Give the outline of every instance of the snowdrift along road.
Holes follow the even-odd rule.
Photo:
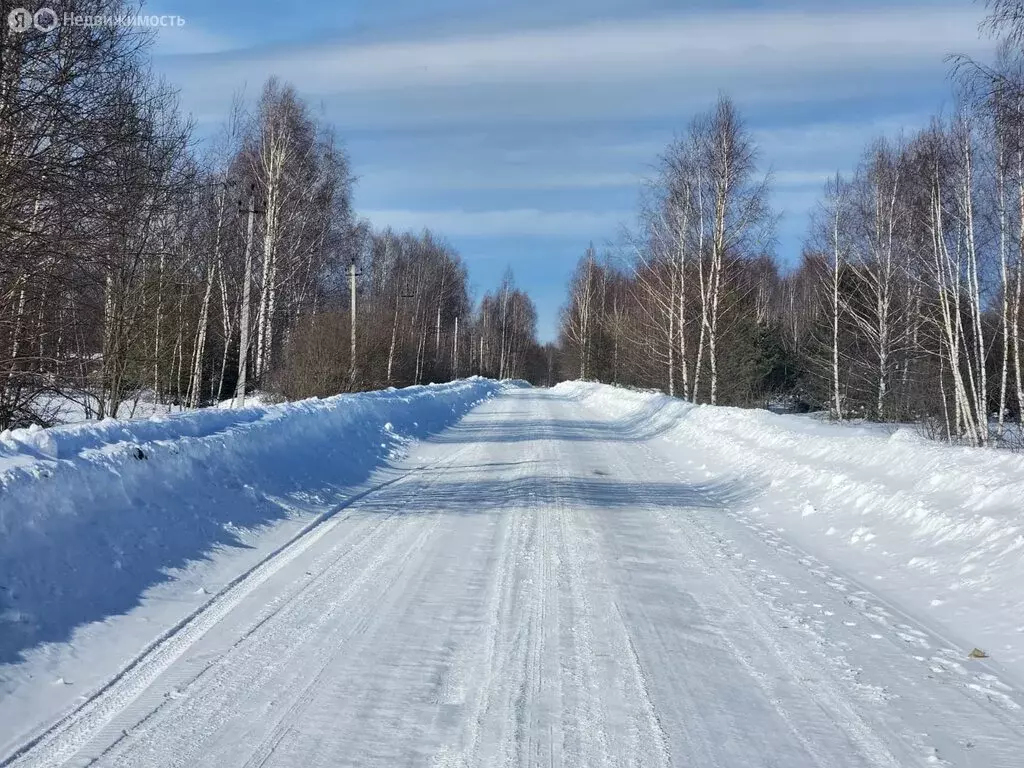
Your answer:
[[[146,617],[146,626],[93,638],[94,644],[111,646],[111,658],[94,669],[76,671],[76,683],[98,679],[126,653],[136,653],[208,597],[209,588],[198,582],[184,599],[176,583],[184,579],[217,581],[246,566],[320,515],[330,513],[349,492],[408,443],[450,425],[501,387],[495,381],[475,379],[448,385],[419,387],[233,410],[212,409],[129,422],[110,420],[49,429],[14,430],[0,434],[0,664],[12,664],[28,656],[46,658],[51,667],[67,654],[59,645],[98,628],[93,624],[134,609],[147,589],[163,608]],[[195,566],[227,552],[235,557],[215,575]],[[0,718],[12,731],[0,727],[0,754],[21,719],[5,719],[0,701]],[[23,675],[13,671],[0,676],[0,697],[11,692]],[[51,703],[75,695],[69,690],[52,694]]]
[[[689,406],[664,397],[576,383],[541,391],[477,382],[447,388],[366,396],[365,420],[330,422],[314,403],[295,406],[307,425],[271,414],[265,429],[241,427],[223,464],[212,451],[163,479],[152,451],[165,451],[171,467],[194,438],[84,447],[66,461],[109,461],[132,480],[134,502],[161,501],[161,516],[237,520],[245,503],[303,509],[268,526],[265,513],[230,530],[251,548],[222,547],[176,569],[132,609],[77,628],[69,640],[26,648],[23,661],[0,667],[0,766],[198,766],[670,766],[1020,766],[1024,726],[1011,629],[1014,567],[990,544],[1016,521],[996,485],[1024,478],[1016,457],[955,450],[791,417]],[[963,621],[968,604],[936,590],[982,576],[961,563],[992,570],[975,590],[987,603]],[[52,470],[45,455],[25,464],[8,448],[20,467],[6,475],[11,496],[64,476],[30,478],[33,465]],[[985,631],[1006,641],[988,660],[969,657]],[[907,503],[951,528],[941,535],[902,509]],[[939,564],[918,569],[907,559],[913,547]],[[176,611],[182,619],[154,639],[154,629]],[[930,485],[922,473],[941,469],[946,484]],[[1001,586],[1003,604],[979,586]],[[412,444],[392,435],[408,431],[423,438]],[[355,438],[345,424],[370,425]],[[143,653],[123,653],[143,637]]]
[[[219,545],[231,545],[236,532],[282,519],[306,502],[329,497],[331,490],[359,483],[410,439],[426,436],[450,424],[499,388],[495,382],[481,379],[450,385],[412,388],[233,410],[209,410],[129,422],[109,421],[42,430],[13,430],[0,437],[0,663],[13,661],[21,649],[46,641],[65,640],[73,626],[128,609],[137,599],[142,588],[162,579],[160,569],[177,567]]]
[[[819,554],[913,613],[960,638],[989,651],[1024,681],[1024,456],[995,450],[954,447],[926,440],[907,427],[889,434],[871,426],[834,425],[803,416],[777,415],[765,411],[693,405],[658,394],[636,392],[599,385],[574,382],[557,386],[556,390],[606,413],[639,425],[679,447],[677,463],[686,463],[689,477],[726,482],[737,478],[758,487],[757,497],[742,509],[745,516]]]

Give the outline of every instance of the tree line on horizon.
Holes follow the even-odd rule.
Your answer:
[[[839,174],[825,186],[798,265],[784,271],[772,252],[774,215],[767,202],[771,176],[762,172],[756,146],[735,105],[724,96],[665,149],[644,194],[637,227],[616,250],[599,257],[592,245],[582,256],[573,275],[560,321],[559,375],[656,389],[698,403],[827,411],[834,418],[917,422],[933,437],[975,445],[1019,445],[1024,407],[1024,347],[1022,336],[1024,278],[1024,2],[991,0],[985,27],[1001,40],[993,67],[957,58],[954,69],[958,106],[953,115],[934,117],[927,128],[898,139],[879,138],[869,144],[852,174]]]
[[[0,428],[54,423],[56,402],[75,401],[90,418],[125,415],[141,397],[171,407],[199,407],[261,391],[289,399],[448,380],[475,374],[547,384],[573,377],[656,389],[699,403],[825,410],[835,418],[919,422],[934,436],[975,445],[1006,444],[1024,417],[1024,352],[1021,348],[1024,273],[1024,2],[991,0],[986,28],[1001,41],[995,65],[956,62],[957,110],[909,136],[872,141],[854,172],[828,182],[798,265],[783,271],[775,255],[769,177],[737,106],[724,96],[666,147],[642,198],[638,222],[613,254],[587,249],[572,278],[556,344],[538,344],[536,306],[510,273],[477,300],[461,255],[437,233],[376,230],[353,211],[351,162],[334,130],[289,85],[271,77],[252,105],[237,96],[216,139],[200,144],[172,89],[149,72],[150,31],[132,27],[64,26],[48,33],[0,31]],[[75,12],[112,16],[126,7],[123,0],[75,0]]]
[[[128,26],[61,26],[49,32],[18,32],[0,26],[0,359],[0,429],[55,422],[57,405],[71,400],[91,419],[130,414],[141,397],[171,407],[199,407],[259,390],[291,398],[441,381],[472,374],[511,378],[533,376],[545,363],[536,335],[536,309],[509,272],[501,284],[474,303],[465,266],[457,252],[437,234],[376,231],[353,212],[351,162],[331,127],[289,85],[271,77],[251,106],[237,96],[216,139],[200,144],[172,89],[149,72],[152,31]],[[129,8],[123,0],[75,0],[61,9],[87,15],[116,16]],[[356,271],[354,346],[349,272]]]

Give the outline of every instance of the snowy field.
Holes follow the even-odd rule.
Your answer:
[[[544,390],[472,379],[462,383],[269,406],[7,433],[0,442],[0,766],[302,766],[871,766],[1017,766],[1024,751],[1023,456],[930,444],[906,429],[890,434],[764,412],[693,406],[663,396],[575,382]]]

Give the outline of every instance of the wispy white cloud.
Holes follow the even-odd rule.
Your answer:
[[[415,40],[354,45],[349,41],[278,51],[256,51],[241,57],[284,76],[303,80],[313,89],[339,92],[516,82],[582,82],[647,79],[653,76],[673,76],[695,68],[702,71],[786,71],[807,68],[836,70],[885,62],[886,66],[925,58],[931,60],[955,50],[977,51],[988,46],[977,37],[978,8],[939,8],[932,10],[899,8],[861,12],[733,12],[584,25],[432,40]]]
[[[452,210],[414,210],[394,209],[364,210],[359,213],[378,227],[389,226],[397,230],[419,230],[428,228],[449,236],[475,237],[538,236],[597,237],[614,230],[618,223],[626,220],[635,214],[627,211],[547,211],[526,208],[518,209],[478,211]]]
[[[215,31],[194,20],[175,12],[175,8],[169,8],[164,5],[159,6],[147,5],[146,15],[167,16],[182,20],[180,25],[176,22],[154,28],[153,54],[159,57],[188,56],[223,53],[245,47],[221,31]]]
[[[898,113],[878,116],[869,120],[855,119],[841,122],[835,121],[822,122],[816,121],[778,127],[760,128],[754,131],[754,137],[763,153],[772,156],[784,152],[794,152],[799,154],[845,152],[853,146],[863,147],[866,141],[876,137],[887,137],[891,139],[908,136],[927,125],[930,116],[916,113]]]
[[[546,190],[591,190],[636,187],[643,181],[643,174],[637,173],[596,170],[592,172],[568,170],[563,166],[547,167],[529,166],[513,167],[493,163],[484,165],[445,167],[432,167],[425,171],[406,169],[361,169],[360,187],[382,190],[400,188],[406,191],[430,190],[452,192]]]
[[[985,53],[992,44],[977,37],[981,8],[961,7],[872,9],[865,11],[759,11],[695,14],[436,38],[373,42],[352,40],[168,59],[164,65],[185,84],[186,95],[198,102],[222,98],[244,82],[258,83],[273,73],[298,85],[303,91],[333,101],[342,118],[357,124],[393,124],[401,120],[427,123],[447,119],[456,122],[478,119],[553,119],[627,113],[634,115],[677,109],[690,98],[704,100],[723,88],[747,100],[795,99],[841,93],[845,88],[885,90],[899,75],[941,68],[942,57],[950,52]]]

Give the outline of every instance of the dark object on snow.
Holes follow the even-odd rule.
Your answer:
[[[135,447],[132,453],[135,458],[139,460],[145,460],[148,458],[141,448]]]

